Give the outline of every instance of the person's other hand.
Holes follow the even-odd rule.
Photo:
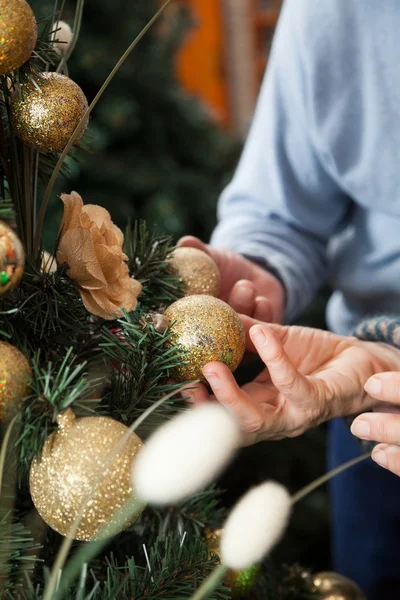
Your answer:
[[[384,344],[361,341],[355,338],[340,336],[321,330],[304,327],[263,324],[243,315],[242,320],[248,333],[247,348],[257,352],[267,367],[256,379],[240,388],[228,368],[220,362],[212,362],[204,367],[203,372],[215,396],[210,396],[204,385],[190,391],[191,400],[198,403],[211,400],[217,400],[238,417],[245,433],[245,445],[262,441],[298,436],[310,428],[334,417],[355,414],[360,411],[372,409],[374,400],[363,387],[368,378],[379,371],[400,367],[400,352]]]
[[[178,246],[192,247],[202,250],[214,259],[219,269],[221,276],[221,299],[230,304],[235,311],[265,321],[282,322],[285,305],[285,291],[280,281],[273,275],[266,270],[237,253],[229,250],[214,248],[191,236],[186,236],[178,242]]]
[[[356,418],[353,422],[351,430],[354,435],[364,440],[379,442],[372,452],[372,459],[381,466],[400,476],[400,414],[395,414],[400,412],[400,372],[385,372],[372,376],[365,384],[365,389],[370,396],[380,401],[375,408],[376,412],[363,414]]]

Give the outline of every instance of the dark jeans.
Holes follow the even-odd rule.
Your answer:
[[[333,569],[350,578],[359,584],[365,592],[368,600],[400,600],[400,478],[383,469],[368,459],[333,479],[330,484],[332,520]],[[344,421],[339,419],[330,423],[329,442],[329,469],[357,456],[362,452],[360,444],[352,435]]]

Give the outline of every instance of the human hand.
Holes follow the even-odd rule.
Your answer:
[[[362,414],[354,420],[350,430],[354,435],[364,440],[380,442],[373,450],[372,459],[381,466],[400,476],[400,415],[396,413],[400,412],[400,372],[386,372],[375,375],[368,380],[364,387],[370,396],[380,401],[375,408],[376,412]]]
[[[179,241],[177,245],[197,248],[205,252],[215,260],[221,275],[221,299],[228,303],[238,312],[265,321],[282,322],[285,303],[285,291],[280,281],[273,275],[266,270],[237,253],[229,250],[214,248],[205,244],[197,238],[190,236],[186,236]]]
[[[235,414],[240,421],[245,435],[244,443],[249,444],[264,440],[298,436],[310,428],[334,417],[354,414],[372,408],[375,402],[363,387],[368,378],[381,370],[400,368],[400,352],[384,344],[361,341],[355,338],[340,336],[321,330],[303,327],[262,324],[248,317],[241,316],[248,335],[247,342],[248,349],[258,352],[266,367],[256,379],[240,388],[228,368],[220,362],[210,363],[204,367],[203,372],[215,395],[211,397],[203,385],[191,390],[192,401],[200,403],[212,399],[217,400]]]

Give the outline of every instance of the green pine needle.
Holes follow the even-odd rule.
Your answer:
[[[143,286],[143,292],[139,299],[142,308],[146,309],[157,308],[168,305],[184,295],[184,287],[182,282],[170,272],[168,261],[175,247],[170,236],[161,236],[149,231],[144,221],[136,221],[133,226],[128,226],[125,235],[125,247],[129,260],[129,267],[132,274]]]
[[[130,424],[141,415],[143,411],[164,395],[180,387],[182,383],[172,383],[167,379],[172,368],[185,364],[185,355],[178,347],[166,348],[166,343],[172,334],[168,329],[164,332],[157,332],[152,323],[151,316],[140,311],[136,311],[125,315],[118,323],[119,329],[113,332],[103,328],[103,341],[100,345],[104,352],[112,361],[114,368],[110,397],[106,399],[111,416]],[[172,398],[160,406],[144,423],[138,435],[143,436],[152,431],[157,424],[185,406],[182,399]]]
[[[40,354],[38,351],[32,361],[31,395],[23,401],[17,419],[16,427],[19,431],[18,437],[15,442],[17,451],[19,474],[20,480],[25,476],[33,458],[39,454],[47,438],[56,428],[57,416],[71,406],[76,414],[94,414],[94,407],[101,401],[93,396],[99,397],[99,391],[103,383],[99,378],[90,379],[86,372],[86,363],[77,364],[70,347],[60,365],[56,366],[49,361],[45,367],[41,366]]]

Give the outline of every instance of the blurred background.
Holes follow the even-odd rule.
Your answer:
[[[68,176],[59,180],[58,193],[78,190],[86,203],[100,204],[109,210],[115,222],[123,229],[128,219],[142,218],[178,239],[183,234],[194,234],[207,241],[216,221],[216,204],[221,191],[231,177],[238,159],[253,112],[259,88],[268,60],[268,54],[281,4],[281,0],[175,0],[164,17],[143,39],[119,72],[93,113],[86,141],[89,151],[78,151],[78,160],[68,159]],[[158,8],[159,0],[86,0],[80,37],[69,65],[69,74],[82,88],[90,102],[125,49]],[[226,492],[223,500],[229,506],[246,488],[272,476],[295,491],[325,471],[325,429],[321,427],[297,439],[263,444],[244,450],[221,483]],[[297,506],[289,533],[275,555],[277,561],[298,562],[314,571],[329,567],[328,505],[326,491],[322,489]],[[60,202],[52,207],[47,224],[46,245],[51,250],[63,210]],[[324,327],[323,312],[326,297],[324,292],[301,321],[306,324]],[[37,19],[49,17],[54,9],[53,1],[31,0]],[[260,367],[256,364],[243,368],[238,376],[242,382],[251,379]],[[66,0],[63,18],[72,25],[75,2]]]

